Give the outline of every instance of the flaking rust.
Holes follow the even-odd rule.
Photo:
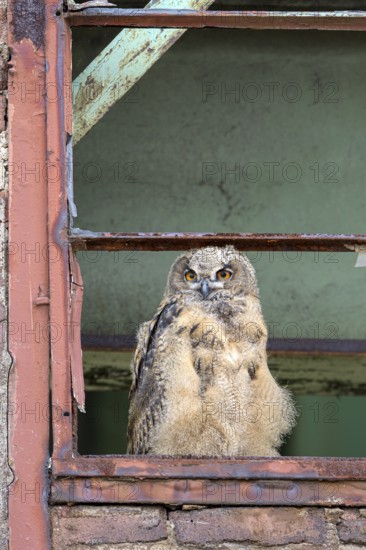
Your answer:
[[[109,233],[105,232],[95,233],[88,231],[74,230],[70,236],[70,241],[74,250],[140,250],[164,251],[171,250],[186,250],[206,246],[219,246],[234,245],[238,250],[247,251],[252,250],[261,251],[265,250],[280,251],[284,250],[325,252],[329,251],[348,252],[352,251],[350,247],[366,245],[366,234],[352,234],[348,235],[340,234],[280,234],[258,233]]]
[[[83,282],[80,268],[75,255],[70,251],[71,292],[71,317],[70,328],[71,332],[69,342],[70,349],[71,371],[73,394],[79,410],[85,413],[85,394],[84,387],[83,364],[82,358],[81,335],[80,329],[83,295]]]
[[[69,11],[81,11],[87,8],[104,7],[114,7],[117,5],[112,3],[111,3],[106,0],[93,0],[85,2],[81,4],[77,4],[72,0],[68,0],[67,5],[68,12]]]

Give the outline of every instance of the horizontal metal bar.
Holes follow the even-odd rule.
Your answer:
[[[137,341],[135,335],[126,335],[118,334],[114,335],[86,334],[81,334],[81,341],[83,350],[98,351],[132,351],[135,349]]]
[[[118,504],[116,503],[130,504],[134,503],[149,504],[184,505],[182,504],[233,506],[259,506],[263,505],[278,506],[366,506],[366,481],[342,481],[315,481],[270,480],[222,480],[218,481],[197,479],[133,480],[116,479],[74,478],[72,479],[61,479],[53,481],[51,487],[51,503],[57,503]]]
[[[251,250],[262,251],[266,250],[279,251],[315,251],[324,252],[328,251],[347,252],[354,251],[355,247],[366,246],[366,234],[351,235],[337,234],[333,235],[325,234],[282,234],[260,233],[120,233],[96,233],[75,229],[71,234],[69,239],[75,250],[102,250],[111,251],[124,250],[161,251],[186,250],[199,247],[234,245],[238,250],[247,251]]]
[[[366,340],[346,339],[302,339],[270,338],[267,344],[267,351],[276,354],[306,354],[321,355],[325,354],[336,355],[359,355],[366,354]],[[83,349],[87,350],[102,351],[133,351],[136,345],[136,336],[119,334],[114,335],[100,334],[82,334],[81,340]]]
[[[358,10],[362,11],[365,7],[364,0],[322,0],[322,3],[317,0],[215,0],[214,10],[246,10],[250,11],[254,10],[261,11],[316,11],[321,9],[323,11],[341,11]],[[123,0],[123,7],[133,9],[147,9],[145,0]]]
[[[346,339],[296,339],[274,338],[268,340],[267,351],[273,354],[320,355],[361,355],[366,354],[366,340]]]
[[[169,28],[203,28],[207,27],[228,28],[263,29],[330,30],[366,30],[366,11],[242,11],[210,11],[178,10],[130,9],[108,8],[88,8],[82,11],[72,12],[68,15],[72,26],[107,26],[130,27]]]
[[[177,458],[153,456],[112,455],[102,456],[78,456],[67,460],[53,459],[53,472],[55,476],[112,477],[123,477],[131,479],[207,479],[211,480],[230,479],[254,479],[331,480],[366,480],[366,458],[308,457],[250,457],[233,459],[185,458]]]

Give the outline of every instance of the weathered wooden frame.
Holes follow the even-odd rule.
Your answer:
[[[182,504],[255,504],[349,506],[366,506],[366,458],[341,458],[287,457],[275,458],[207,459],[136,456],[79,456],[77,450],[75,428],[76,405],[83,406],[82,368],[77,318],[80,313],[80,279],[74,251],[80,248],[154,250],[177,249],[231,241],[240,249],[317,250],[333,250],[352,251],[366,244],[366,235],[180,235],[86,234],[69,231],[68,181],[66,163],[71,147],[71,26],[81,24],[200,27],[204,26],[252,28],[300,28],[366,30],[366,12],[332,12],[317,18],[281,11],[281,18],[257,13],[206,14],[161,12],[122,13],[118,10],[103,8],[96,14],[94,7],[73,13],[64,12],[64,2],[47,0],[9,0],[10,28],[9,41],[12,53],[11,85],[15,88],[24,82],[56,89],[59,94],[57,101],[50,101],[43,95],[24,102],[20,94],[9,95],[10,161],[14,165],[24,162],[40,163],[47,173],[40,185],[33,181],[26,187],[20,173],[10,172],[10,216],[9,220],[10,242],[25,243],[30,250],[37,243],[54,252],[43,255],[32,270],[26,269],[14,254],[9,256],[10,283],[9,290],[9,321],[14,324],[37,318],[42,325],[61,330],[61,338],[53,338],[51,329],[47,338],[24,345],[21,332],[9,334],[9,345],[15,363],[10,381],[11,400],[16,403],[48,405],[49,365],[52,371],[52,418],[48,414],[41,423],[31,419],[25,423],[14,414],[9,417],[11,463],[16,481],[10,496],[10,520],[11,548],[22,550],[26,547],[47,548],[50,544],[48,516],[46,501],[50,490],[51,502],[110,502]],[[47,476],[49,431],[51,420],[53,431],[53,449],[51,477]],[[35,492],[31,505],[24,496],[23,490]],[[34,205],[34,216],[25,217],[28,204]],[[25,9],[19,14],[19,3]],[[24,11],[28,19],[23,25]]]

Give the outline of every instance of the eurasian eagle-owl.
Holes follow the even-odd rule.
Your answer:
[[[246,257],[229,245],[223,248],[211,247],[193,250],[177,258],[170,270],[164,297],[153,319],[140,326],[137,347],[132,364],[132,378],[128,430],[128,454],[156,454],[180,456],[276,456],[284,437],[294,425],[295,407],[287,390],[279,387],[268,369],[266,354],[267,331],[262,315],[254,268]]]

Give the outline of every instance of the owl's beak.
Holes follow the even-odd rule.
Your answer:
[[[201,285],[200,291],[204,299],[206,299],[210,291],[210,288],[206,279],[203,279]]]

